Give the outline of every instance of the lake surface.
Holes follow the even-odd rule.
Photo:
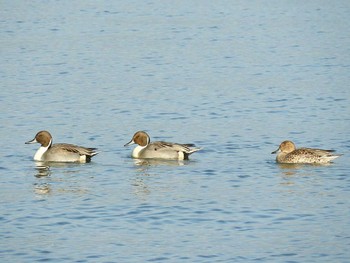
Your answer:
[[[310,1],[299,3],[292,1],[121,1],[2,1],[0,12],[1,31],[0,150],[0,256],[1,262],[350,262],[350,136],[350,5],[348,1]],[[50,130],[55,142],[64,142],[99,148],[100,152],[89,165],[59,164],[43,170],[36,167],[33,157],[39,145],[24,145],[43,129]],[[123,148],[137,130],[146,130],[154,140],[196,144],[204,149],[185,162],[138,162],[129,157],[133,147]],[[293,140],[298,146],[336,149],[342,156],[327,166],[283,166],[275,163],[275,156],[270,154],[285,139]]]

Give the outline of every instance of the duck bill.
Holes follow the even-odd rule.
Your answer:
[[[279,152],[280,149],[278,147],[278,149],[272,152],[271,153],[271,154],[275,154]]]
[[[30,144],[37,143],[37,141],[35,137],[34,139],[29,141],[25,142],[25,144]]]
[[[131,141],[125,144],[124,147],[134,144],[136,143],[132,140]]]

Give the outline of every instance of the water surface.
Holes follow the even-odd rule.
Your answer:
[[[350,188],[349,171],[350,90],[348,86],[350,53],[350,7],[347,1],[332,3],[307,2],[300,6],[292,2],[201,1],[172,3],[145,1],[111,2],[79,1],[4,1],[1,10],[1,67],[0,114],[1,155],[0,162],[1,204],[0,257],[3,262],[250,262],[348,262],[350,255],[349,192]],[[52,133],[55,142],[64,142],[99,148],[101,152],[88,165],[64,164],[38,170],[32,159],[37,147],[23,144],[44,128]],[[196,144],[204,149],[185,162],[138,162],[130,158],[132,148],[123,148],[136,130],[147,130],[152,139]],[[335,149],[344,155],[329,166],[283,166],[276,164],[271,154],[285,138],[292,140],[299,146]]]

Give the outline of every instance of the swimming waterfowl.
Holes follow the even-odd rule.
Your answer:
[[[34,161],[57,162],[76,162],[85,163],[90,162],[92,157],[99,153],[96,150],[96,148],[88,148],[71,144],[61,143],[56,144],[52,144],[52,138],[51,134],[47,131],[39,131],[33,140],[26,142],[26,144],[39,143],[41,144],[40,148],[37,151],[34,156]]]
[[[151,142],[149,136],[146,132],[142,131],[138,131],[132,137],[131,141],[124,145],[125,146],[134,144],[138,144],[134,149],[132,153],[132,158],[151,159],[188,160],[190,154],[200,150],[202,148],[198,148],[193,144],[182,144],[174,143],[159,141]]]
[[[308,148],[296,148],[295,144],[291,141],[286,140],[282,142],[277,150],[272,152],[271,154],[277,153],[276,161],[279,163],[286,163],[295,164],[299,163],[310,164],[324,164],[329,163],[336,158],[342,155],[340,154],[333,154],[334,150],[328,150]]]

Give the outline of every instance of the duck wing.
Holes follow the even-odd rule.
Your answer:
[[[293,152],[298,152],[310,155],[316,155],[321,157],[324,156],[332,156],[335,151],[335,150],[316,149],[314,149],[316,148],[300,148],[296,150]]]
[[[60,144],[56,144],[52,145],[51,150],[54,151],[55,149],[59,150],[63,150],[67,152],[74,153],[81,155],[93,156],[97,154],[97,148],[90,148],[79,146],[73,144],[59,143]]]
[[[147,148],[151,150],[158,151],[158,150],[163,151],[175,151],[187,153],[192,153],[196,151],[200,150],[200,148],[194,148],[195,145],[193,144],[184,144],[172,143],[161,141],[157,141],[149,144]]]

